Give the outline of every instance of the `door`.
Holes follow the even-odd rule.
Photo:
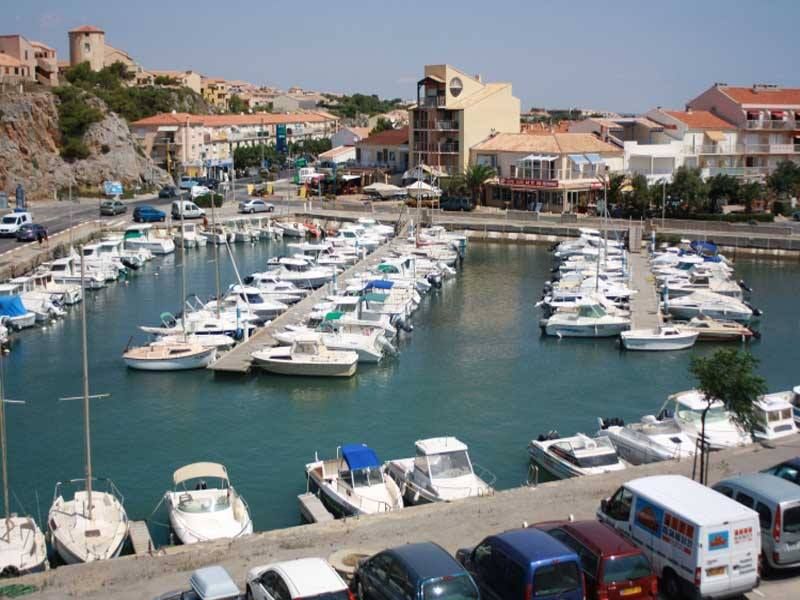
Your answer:
[[[560,541],[570,548],[578,554],[585,581],[586,589],[586,596],[589,598],[595,598],[598,594],[598,580],[600,576],[600,557],[566,532],[564,530],[556,528],[548,532],[551,536]]]
[[[800,502],[786,504],[781,507],[781,524],[780,543],[778,547],[782,563],[791,563],[800,561]]]
[[[381,554],[368,561],[364,568],[359,571],[360,575],[359,582],[363,596],[362,600],[395,600],[389,591],[389,575],[393,561],[391,559],[389,555]]]
[[[279,574],[271,570],[265,572],[252,588],[254,600],[292,600],[289,590]]]
[[[495,590],[498,584],[502,579],[502,573],[498,571],[495,563],[496,557],[496,551],[490,541],[485,541],[476,547],[472,554],[470,562],[470,571],[479,586],[482,598],[489,600],[501,600],[502,596],[498,595]]]
[[[614,495],[602,504],[599,516],[600,520],[607,523],[626,536],[630,536],[630,515],[633,502],[633,495],[631,491],[624,487],[620,487]]]

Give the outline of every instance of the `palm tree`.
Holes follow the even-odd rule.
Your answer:
[[[478,204],[479,198],[483,187],[486,182],[496,176],[496,172],[494,168],[484,164],[475,164],[467,167],[463,174],[459,176],[465,188],[469,191],[471,198],[473,204]]]

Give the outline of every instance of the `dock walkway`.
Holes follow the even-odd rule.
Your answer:
[[[308,523],[316,523],[333,521],[334,517],[325,507],[322,502],[317,496],[310,492],[298,495],[298,502],[299,500],[301,514]]]
[[[631,329],[639,329],[656,328],[663,323],[655,280],[648,263],[648,257],[646,253],[629,253],[630,267],[632,275],[631,287],[638,292],[631,297],[630,305],[631,313]]]
[[[129,533],[135,555],[146,555],[151,553],[155,549],[146,521],[130,521],[129,526]]]
[[[247,373],[250,369],[252,362],[252,354],[258,350],[277,345],[277,341],[273,338],[273,333],[282,329],[287,325],[300,323],[305,321],[313,306],[323,301],[326,296],[335,295],[337,291],[331,282],[319,288],[291,307],[266,326],[257,330],[247,341],[241,343],[212,363],[208,368],[216,372]],[[336,277],[340,289],[344,287],[344,282],[348,279],[379,264],[391,251],[399,243],[404,242],[406,228],[402,227],[399,235],[384,244]]]

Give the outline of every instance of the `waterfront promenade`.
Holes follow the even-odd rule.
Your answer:
[[[647,253],[628,253],[630,262],[631,276],[631,287],[638,292],[631,297],[630,303],[631,315],[631,329],[655,329],[663,323],[655,281],[650,268]]]
[[[248,568],[276,561],[309,556],[327,557],[340,549],[373,552],[385,547],[426,540],[437,542],[453,554],[458,548],[473,545],[489,534],[535,522],[556,519],[593,519],[601,499],[611,494],[622,483],[639,476],[668,473],[691,474],[692,461],[650,464],[596,477],[586,477],[499,492],[493,496],[446,504],[442,503],[406,509],[394,513],[263,532],[238,540],[167,548],[152,556],[131,556],[105,562],[59,568],[46,573],[22,577],[17,583],[36,585],[42,591],[27,597],[33,600],[62,600],[69,598],[88,600],[139,600],[153,598],[166,591],[185,588],[192,569],[222,563],[242,588]],[[710,476],[712,482],[736,473],[762,469],[797,454],[796,440],[790,439],[769,450],[756,445],[712,454]],[[798,582],[791,577],[778,575],[775,579],[765,580],[757,591],[747,595],[751,599],[790,600],[797,598]]]

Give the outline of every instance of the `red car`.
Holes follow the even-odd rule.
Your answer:
[[[568,521],[555,521],[536,524],[532,526],[546,532],[572,549],[579,555],[586,582],[587,599],[604,600],[656,600],[658,596],[658,581],[648,560],[639,549],[606,524],[589,520],[572,522]]]

